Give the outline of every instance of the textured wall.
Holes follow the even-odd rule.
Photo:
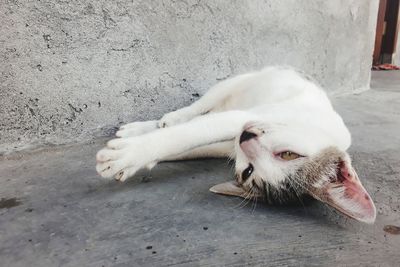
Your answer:
[[[397,42],[396,50],[394,55],[393,58],[393,64],[395,64],[399,66],[400,66],[400,37],[398,37]]]
[[[239,73],[259,68],[269,64],[289,64],[306,70],[332,93],[342,93],[365,89],[369,86],[370,66],[376,19],[377,1],[318,0],[306,1],[295,0],[219,1],[128,0],[110,1],[36,1],[0,0],[0,72],[0,152],[46,144],[55,144],[90,140],[95,136],[107,134],[107,129],[122,122],[158,118],[164,113],[186,105],[195,100],[217,81]]]

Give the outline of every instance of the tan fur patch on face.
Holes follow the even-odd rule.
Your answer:
[[[347,154],[341,151],[334,147],[329,147],[320,152],[319,154],[309,159],[296,173],[295,177],[292,177],[304,186],[304,189],[310,193],[312,193],[316,190],[323,187],[324,184],[337,180],[337,174],[340,162],[344,161],[348,158]]]
[[[297,169],[294,173],[287,176],[285,181],[276,186],[272,185],[260,178],[256,180],[257,186],[261,180],[263,193],[266,197],[267,202],[272,203],[282,203],[299,200],[306,195],[312,195],[326,184],[337,179],[337,173],[340,162],[348,158],[347,154],[334,147],[330,147],[323,150],[318,154],[313,157],[307,159],[304,164]]]

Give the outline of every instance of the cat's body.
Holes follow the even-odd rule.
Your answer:
[[[158,162],[165,160],[175,160],[208,157],[230,157],[235,159],[237,184],[233,183],[222,184],[212,188],[213,192],[237,195],[244,197],[263,195],[267,194],[267,199],[278,198],[283,199],[308,194],[327,203],[348,215],[362,221],[371,222],[375,221],[375,208],[368,194],[362,186],[353,168],[346,150],[351,144],[350,134],[340,116],[334,111],[328,98],[322,89],[309,79],[305,78],[291,68],[277,67],[269,67],[260,71],[237,76],[219,83],[213,87],[200,99],[190,106],[167,114],[159,121],[136,122],[125,125],[115,134],[120,138],[109,141],[107,147],[97,154],[97,170],[102,177],[112,177],[121,181],[131,176],[138,170],[145,167],[151,168]]]

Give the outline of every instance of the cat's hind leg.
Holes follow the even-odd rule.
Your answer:
[[[234,158],[234,145],[233,140],[229,141],[226,141],[207,145],[201,146],[179,154],[166,157],[161,161],[173,161],[188,160],[206,158]]]

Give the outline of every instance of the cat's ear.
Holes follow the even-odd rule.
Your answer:
[[[326,203],[341,212],[359,221],[372,224],[375,220],[376,216],[376,208],[370,196],[359,180],[358,176],[351,164],[345,161],[339,163],[336,180],[327,182],[319,185],[321,186],[311,193],[318,199]]]
[[[209,189],[212,192],[219,194],[235,196],[246,198],[247,193],[240,185],[233,181],[229,181],[229,182],[222,183],[214,186]]]

